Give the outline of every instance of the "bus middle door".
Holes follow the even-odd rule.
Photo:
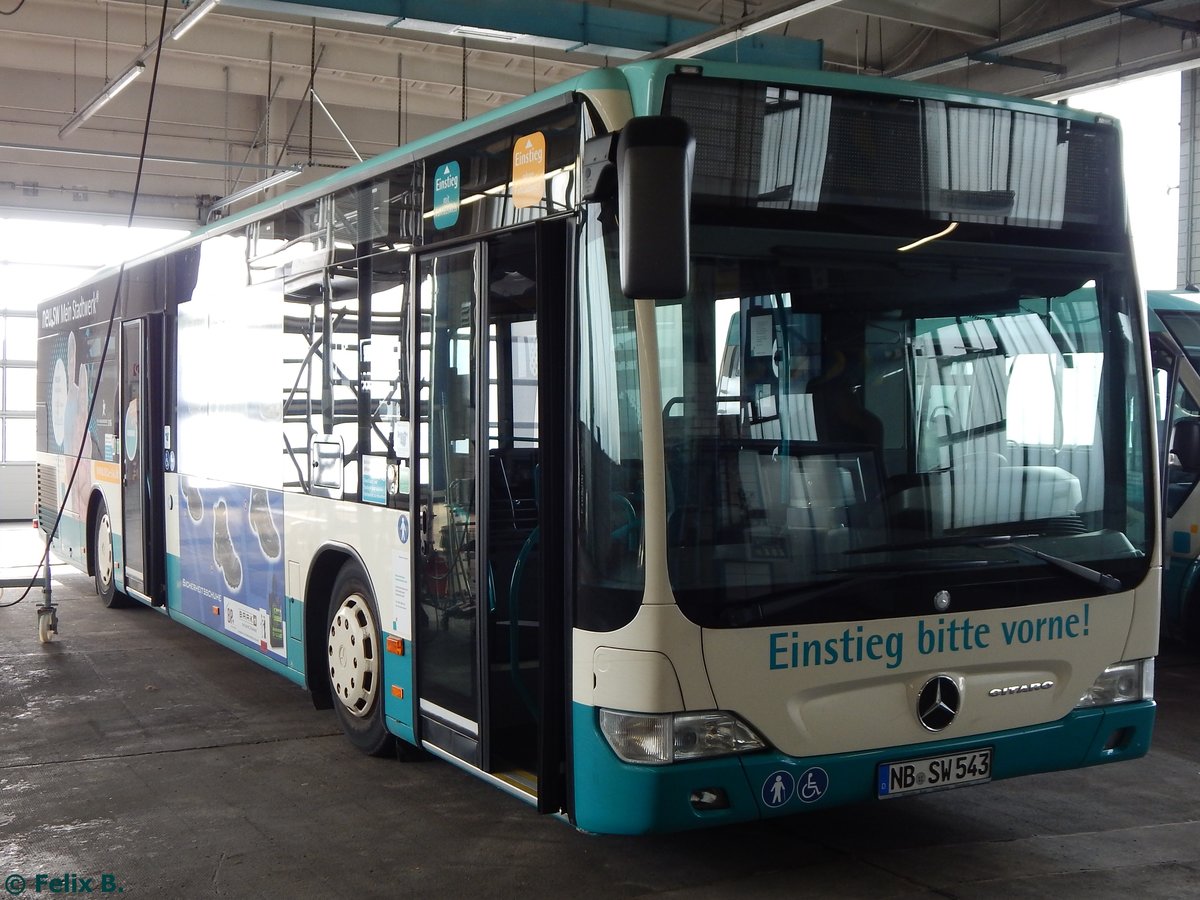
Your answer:
[[[418,547],[416,566],[417,665],[421,738],[478,768],[486,768],[487,754],[484,704],[486,669],[480,637],[487,625],[480,604],[480,566],[478,538],[478,484],[480,344],[479,339],[482,245],[476,244],[422,257],[417,265],[418,324],[418,424],[415,452]]]

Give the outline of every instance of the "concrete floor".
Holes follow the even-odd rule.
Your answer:
[[[441,761],[407,763],[362,757],[341,737],[331,712],[313,710],[305,692],[149,609],[104,610],[88,578],[63,565],[54,571],[54,600],[59,604],[60,635],[49,644],[39,644],[34,610],[39,596],[0,612],[0,871],[9,893],[25,878],[24,896],[34,896],[37,874],[65,880],[58,888],[116,888],[133,897],[675,897],[696,900],[731,897],[1167,898],[1200,896],[1200,653],[1166,647],[1158,666],[1159,719],[1152,752],[1144,760],[806,815],[775,823],[645,839],[584,836]],[[0,579],[35,561],[40,549],[31,528],[0,525]]]

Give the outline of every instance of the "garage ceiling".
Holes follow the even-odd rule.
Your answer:
[[[301,167],[296,185],[420,136],[595,67],[645,56],[697,56],[772,61],[802,58],[819,42],[825,69],[914,79],[1025,96],[1058,98],[1087,87],[1150,72],[1200,65],[1200,2],[1065,0],[619,0],[585,3],[578,0],[327,0],[319,5],[287,0],[169,0],[164,11],[161,0],[0,0],[0,209],[125,217],[129,211],[147,107],[154,92],[137,218],[197,223],[215,201],[255,184],[281,167]],[[75,123],[76,114],[132,67],[141,75],[94,114]],[[178,40],[170,37],[188,18],[196,21]],[[158,52],[160,24],[167,36]]]

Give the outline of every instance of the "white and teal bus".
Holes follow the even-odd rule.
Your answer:
[[[638,833],[731,823],[1143,756],[1151,740],[1161,567],[1153,398],[1147,327],[1134,276],[1115,123],[1074,109],[911,83],[736,64],[652,61],[590,73],[207,226],[179,244],[100,277],[40,307],[39,518],[56,551],[92,574],[106,604],[145,603],[306,688],[365,753],[428,751],[589,832]]]
[[[1164,632],[1182,641],[1193,644],[1200,640],[1200,493],[1194,490],[1200,476],[1200,292],[1194,290],[1150,290],[1146,291],[1156,392],[1159,439],[1164,457],[1160,462],[1163,475],[1164,559],[1162,618]]]

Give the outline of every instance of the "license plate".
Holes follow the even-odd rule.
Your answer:
[[[877,795],[880,800],[903,795],[989,781],[992,773],[992,748],[988,747],[968,752],[881,764],[877,773]]]

